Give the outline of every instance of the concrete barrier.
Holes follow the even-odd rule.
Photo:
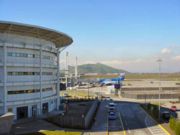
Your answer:
[[[9,134],[12,126],[14,115],[13,113],[7,113],[1,116],[0,117],[0,135],[3,134],[4,135]]]
[[[94,102],[86,115],[84,121],[84,128],[87,129],[90,125],[93,119],[95,113],[98,105],[98,101],[94,101]]]

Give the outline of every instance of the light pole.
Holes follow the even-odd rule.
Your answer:
[[[161,89],[161,65],[162,59],[158,59],[157,61],[159,66],[159,122],[160,120],[160,112],[161,106],[160,108],[160,103],[161,93],[160,95]]]
[[[89,81],[88,83],[88,101],[89,99]]]
[[[68,62],[69,58],[69,52],[66,52],[66,69],[65,73],[66,81],[66,90],[68,86],[68,82],[69,72],[69,64],[68,66],[69,62],[68,64],[69,60]]]

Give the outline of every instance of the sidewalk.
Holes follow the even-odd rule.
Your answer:
[[[17,134],[15,135],[22,134],[36,132],[37,132],[41,130],[63,130],[63,129],[53,124],[46,122],[48,121],[42,120],[34,120],[30,121],[22,123],[14,124],[11,131],[12,134]]]

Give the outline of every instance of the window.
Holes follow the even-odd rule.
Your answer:
[[[42,91],[44,92],[48,91],[52,91],[53,90],[51,86],[50,88],[43,88]]]
[[[21,94],[34,93],[40,92],[40,89],[30,89],[28,90],[20,90],[12,91],[8,91],[9,96],[10,95],[17,94]]]
[[[42,72],[42,75],[53,75],[53,73],[51,72]]]
[[[8,108],[8,112],[13,112],[13,109],[12,108]]]
[[[9,52],[8,51],[7,56],[15,57],[19,57],[30,58],[38,58],[41,57],[37,54],[33,54],[23,53],[13,52]]]
[[[40,72],[8,72],[7,74],[10,76],[21,76],[34,75],[40,75]]]
[[[49,59],[50,61],[51,57],[49,56],[43,55],[42,58],[45,59]]]
[[[13,56],[13,53],[12,52],[8,52],[7,56],[8,55],[9,56]]]
[[[33,54],[28,54],[29,59],[30,58],[33,58]]]
[[[10,91],[12,90],[8,91],[9,96],[10,95],[17,94],[29,94],[27,93],[31,94],[29,93],[35,93],[40,92],[40,89],[29,89],[27,90],[20,90]],[[42,91],[44,92],[48,91],[52,91],[54,89],[51,87],[47,88],[43,88]]]

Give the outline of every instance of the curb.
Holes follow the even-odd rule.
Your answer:
[[[158,125],[167,135],[171,135],[162,125],[158,124]]]

